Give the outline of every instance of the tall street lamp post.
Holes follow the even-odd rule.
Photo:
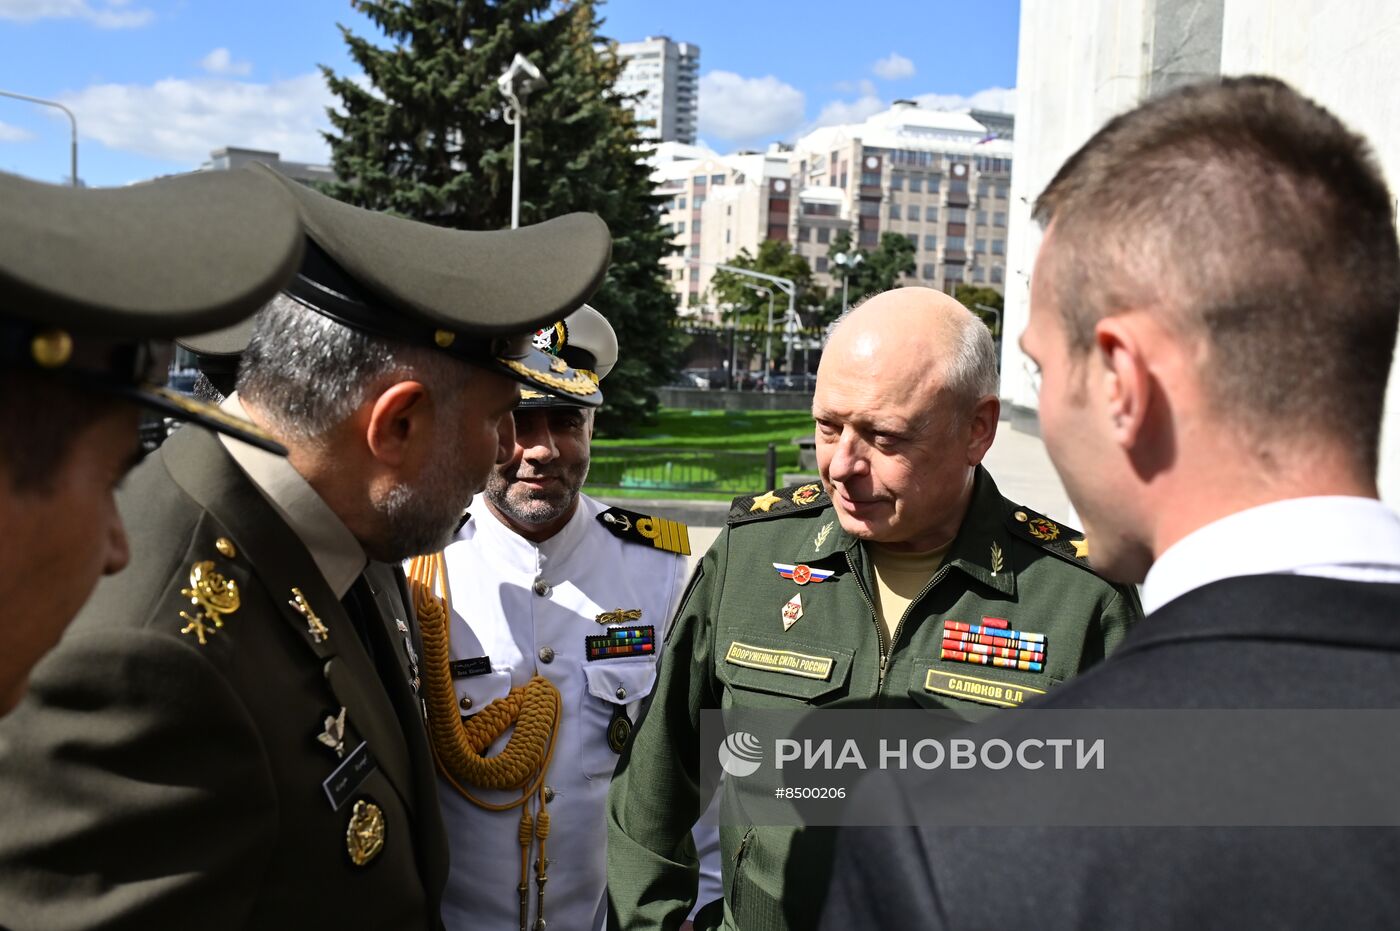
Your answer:
[[[506,71],[497,79],[498,89],[507,102],[504,114],[505,121],[514,128],[513,168],[512,179],[512,209],[511,228],[518,228],[520,206],[522,127],[526,99],[531,92],[546,83],[539,69],[521,54],[517,53]]]
[[[75,187],[79,187],[78,168],[78,135],[76,119],[72,111],[62,104],[57,102],[17,93],[0,90],[0,96],[11,98],[59,109],[68,117],[71,125],[70,158],[70,170],[71,184]]]
[[[843,268],[843,290],[842,311],[843,315],[848,310],[848,297],[849,279],[855,268],[864,261],[864,255],[860,253],[852,253],[838,252],[832,258],[835,263]]]

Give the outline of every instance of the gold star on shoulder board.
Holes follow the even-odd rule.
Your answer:
[[[1089,545],[1086,539],[1070,540],[1070,544],[1075,548],[1075,554],[1076,558],[1089,558]]]
[[[776,495],[769,489],[765,494],[754,499],[749,512],[758,511],[769,512],[772,506],[783,500]]]

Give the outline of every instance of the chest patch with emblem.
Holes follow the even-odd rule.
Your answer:
[[[585,636],[586,658],[590,661],[635,656],[653,656],[655,648],[654,625],[645,626],[610,629],[606,634]]]
[[[754,646],[733,640],[726,654],[725,661],[735,665],[819,680],[829,680],[834,662],[833,658],[810,655],[788,650],[776,650]]]

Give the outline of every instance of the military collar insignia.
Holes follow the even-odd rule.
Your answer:
[[[661,550],[684,556],[691,555],[687,524],[658,516],[644,514],[616,507],[610,507],[597,516],[597,520],[617,537],[630,542],[648,545]]]
[[[209,637],[224,627],[223,616],[237,612],[241,604],[240,591],[236,580],[228,578],[216,570],[214,560],[204,560],[195,563],[191,568],[189,576],[189,587],[181,589],[181,593],[199,611],[193,615],[182,609],[179,616],[188,623],[179,631],[183,634],[193,634],[201,646],[206,645]]]
[[[828,521],[821,529],[818,533],[813,542],[813,548],[819,551],[833,528],[835,521]]]

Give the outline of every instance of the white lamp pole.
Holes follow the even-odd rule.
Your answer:
[[[838,252],[833,257],[833,261],[838,265],[843,267],[843,290],[842,311],[843,315],[848,310],[848,298],[849,278],[854,269],[864,261],[864,255],[860,253],[849,254],[842,252]]]
[[[75,187],[79,187],[78,168],[78,133],[76,119],[72,111],[62,104],[57,102],[8,91],[0,91],[0,96],[16,99],[59,109],[68,117],[71,125],[70,162],[71,184]]]
[[[522,55],[517,53],[506,71],[497,79],[498,89],[507,102],[503,115],[506,122],[514,127],[512,190],[512,209],[511,228],[519,228],[521,173],[522,125],[525,111],[524,103],[531,92],[546,83],[538,68]]]

